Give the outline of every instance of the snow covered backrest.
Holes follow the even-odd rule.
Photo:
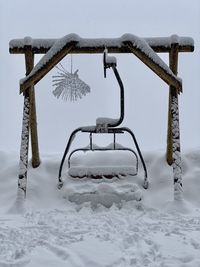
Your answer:
[[[106,64],[115,65],[117,65],[117,62],[116,57],[112,56],[108,56],[107,54],[106,59]]]
[[[108,53],[107,47],[104,51],[104,55],[105,61],[104,63],[108,66],[108,65],[112,66],[110,65],[115,65],[116,66],[117,65],[117,61],[116,57],[112,56],[108,56],[107,52]]]
[[[120,119],[116,119],[108,118],[102,117],[104,118],[97,118],[96,121],[96,131],[100,133],[107,133],[108,131],[108,127],[111,126],[118,125],[118,123]],[[118,71],[116,69],[117,61],[116,57],[112,56],[108,56],[108,49],[106,48],[105,47],[103,56],[104,72],[104,76],[106,79],[106,69],[108,68],[112,68],[114,72],[114,73]],[[120,85],[121,90],[123,90],[121,87]]]
[[[106,47],[104,50],[103,58],[104,72],[104,76],[106,79],[106,69],[111,67],[114,66],[116,67],[117,65],[117,61],[115,57],[113,56],[108,56],[108,50]]]

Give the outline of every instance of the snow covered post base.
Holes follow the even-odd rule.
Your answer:
[[[29,90],[25,91],[24,100],[23,116],[22,129],[21,139],[20,156],[19,171],[18,184],[18,188],[24,191],[24,198],[26,195],[27,175],[28,162],[28,158],[29,140],[29,129],[30,105],[30,101]]]
[[[176,88],[172,86],[170,86],[170,106],[171,124],[172,146],[172,163],[174,179],[174,200],[182,200],[182,170],[181,161],[180,136],[179,121],[179,117],[178,96],[178,92]],[[178,55],[178,49],[179,45],[176,36],[172,37],[173,42],[171,46],[171,48],[169,56],[169,60],[170,68],[173,72],[176,76],[177,75]]]

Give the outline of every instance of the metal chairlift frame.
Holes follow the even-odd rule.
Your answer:
[[[107,68],[112,68],[113,71],[119,85],[120,89],[120,118],[115,120],[109,121],[109,123],[103,125],[97,124],[96,126],[88,127],[80,127],[74,130],[71,134],[64,152],[59,169],[58,182],[58,189],[62,188],[63,184],[62,175],[63,166],[67,155],[70,149],[70,147],[75,137],[78,132],[86,133],[90,133],[90,146],[86,148],[79,148],[74,150],[69,154],[68,159],[68,168],[70,168],[71,164],[70,162],[72,155],[78,151],[84,151],[82,152],[91,151],[107,151],[111,150],[115,151],[118,150],[129,151],[133,153],[136,158],[136,171],[138,171],[138,157],[135,151],[129,148],[123,147],[119,147],[121,148],[116,147],[116,134],[122,134],[126,133],[130,134],[134,143],[142,165],[144,172],[144,177],[143,186],[146,190],[149,184],[146,165],[141,152],[135,136],[133,132],[129,128],[125,127],[117,127],[123,122],[124,116],[124,87],[116,66],[116,62],[109,57],[107,55],[107,50],[105,49],[103,57],[104,71],[104,76],[106,79],[106,72]],[[96,148],[92,146],[92,134],[100,134],[103,133],[114,134],[113,148]],[[108,60],[109,58],[112,60]]]

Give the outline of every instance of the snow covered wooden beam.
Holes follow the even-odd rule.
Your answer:
[[[73,34],[67,35],[60,39],[58,39],[38,63],[31,72],[31,73],[20,81],[20,93],[24,92],[28,87],[35,84],[45,75],[67,54],[71,52],[78,47],[89,47],[94,50],[98,47],[106,48],[114,46],[119,47],[125,46],[128,51],[133,53],[139,58],[150,68],[167,83],[174,86],[179,91],[181,91],[182,85],[181,80],[177,78],[169,68],[160,58],[148,44],[144,39],[131,34],[126,34],[119,38],[113,39],[86,39],[80,38],[78,35]],[[28,39],[29,46],[31,43],[33,39]],[[176,36],[179,38],[180,43],[180,37]]]
[[[168,164],[171,165],[173,164],[173,142],[172,123],[172,111],[171,113],[172,100],[174,93],[175,95],[178,94],[174,91],[176,91],[173,86],[170,86],[169,89],[168,111],[168,121],[167,138],[167,142],[166,159]],[[171,49],[169,55],[169,66],[170,68],[176,76],[178,73],[178,41],[175,37],[174,39],[174,42],[171,47]],[[177,96],[176,96],[177,98],[179,97]]]
[[[164,61],[157,55],[145,41],[141,39],[141,40],[133,45],[132,43],[126,41],[124,42],[133,54],[136,56],[145,64],[155,73],[164,81],[169,85],[174,86],[177,90],[178,92],[182,91],[182,81],[175,75],[174,74]]]
[[[19,169],[18,184],[18,188],[23,191],[24,195],[25,198],[26,194],[27,180],[28,162],[29,142],[29,135],[30,115],[30,90],[27,90],[24,95],[24,102],[23,113],[22,130],[21,137],[20,156]]]
[[[129,34],[124,34],[121,38],[82,38],[74,34],[73,35],[77,37],[75,38],[79,43],[78,45],[71,49],[71,53],[76,54],[92,53],[94,54],[99,53],[103,53],[106,45],[110,53],[130,53],[130,51],[122,42],[124,37],[129,36],[132,40],[135,35]],[[31,45],[34,54],[46,54],[47,52],[59,39],[33,39],[29,37],[25,37],[24,39],[14,39],[10,41],[9,46],[9,50],[11,54],[21,54],[25,53],[25,47],[27,44],[27,40],[29,40],[29,45]],[[148,44],[155,52],[164,53],[169,52],[171,48],[172,37],[163,37],[143,38]],[[194,52],[194,40],[189,37],[178,37],[179,41],[178,52]],[[73,36],[70,34],[66,36]]]
[[[35,95],[35,91],[34,87],[31,87],[29,91],[30,103],[30,127],[31,137],[32,157],[32,166],[35,168],[39,166],[40,164],[39,148],[38,141],[37,125],[36,106]],[[32,70],[34,66],[34,55],[30,47],[28,46],[27,46],[25,54],[26,76],[27,75],[32,71]]]
[[[24,92],[29,87],[34,85],[38,82],[55,66],[65,57],[76,44],[77,42],[73,40],[70,40],[66,43],[64,38],[60,38],[43,57],[37,64],[33,69],[30,74],[20,81],[20,93]]]
[[[182,170],[181,153],[180,136],[179,117],[179,113],[178,98],[177,89],[172,86],[170,86],[170,91],[169,112],[171,117],[169,121],[170,121],[171,125],[169,131],[171,131],[171,136],[172,140],[170,141],[172,146],[172,163],[174,179],[174,200],[180,200],[183,198],[182,179]],[[175,74],[177,74],[178,70],[178,42],[179,41],[175,40],[171,47],[171,50],[169,56],[169,61],[170,67]]]

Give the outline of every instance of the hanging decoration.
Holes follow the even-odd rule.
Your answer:
[[[58,75],[53,76],[53,85],[55,88],[52,93],[53,93],[55,97],[59,98],[61,97],[64,101],[68,101],[68,100],[72,101],[76,101],[84,96],[88,93],[90,92],[90,86],[80,79],[78,75],[78,68],[73,74],[72,65],[72,56],[71,58],[71,73],[66,70],[60,62],[58,67],[57,65],[56,67],[58,70]]]

